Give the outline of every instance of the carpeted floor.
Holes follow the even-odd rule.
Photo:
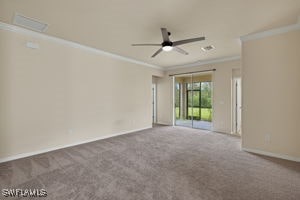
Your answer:
[[[278,199],[287,200],[300,200],[300,163],[293,162],[246,153],[240,150],[240,139],[236,137],[193,129],[178,127],[159,126],[152,129],[77,146],[31,157],[0,164],[0,188],[46,188],[48,195],[45,199],[52,199],[69,200],[74,199],[129,200],[206,200],[210,199],[217,200],[274,200]],[[4,198],[0,193],[0,199]]]

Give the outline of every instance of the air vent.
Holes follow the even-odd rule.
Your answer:
[[[215,49],[215,47],[211,45],[208,46],[200,48],[204,51],[209,51]]]
[[[31,30],[39,32],[45,32],[46,28],[47,30],[48,25],[44,23],[38,21],[30,18],[28,17],[23,16],[19,14],[15,14],[13,22],[14,24]]]

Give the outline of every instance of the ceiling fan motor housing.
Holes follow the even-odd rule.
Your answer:
[[[161,45],[163,46],[161,47],[168,46],[173,46],[173,43],[170,41],[164,41]]]

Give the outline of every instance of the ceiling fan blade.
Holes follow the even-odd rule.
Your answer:
[[[169,34],[166,28],[161,28],[161,29],[163,40],[165,43],[166,41],[169,42],[170,41],[169,36]]]
[[[173,50],[185,55],[189,55],[187,54],[189,53],[184,50],[178,47],[174,47],[173,45]]]
[[[161,44],[132,44],[132,46],[161,46]]]
[[[162,52],[162,48],[159,49],[159,50],[154,53],[151,57],[153,58],[154,57],[160,53]]]
[[[176,46],[188,43],[199,41],[205,40],[205,37],[200,37],[198,38],[187,39],[185,40],[181,40],[173,42],[173,46]]]

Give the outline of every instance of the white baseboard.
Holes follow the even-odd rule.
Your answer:
[[[286,155],[278,154],[264,151],[260,150],[245,148],[242,147],[242,150],[247,152],[263,155],[272,157],[279,158],[292,161],[299,162],[300,162],[300,158],[295,157]]]
[[[78,145],[96,141],[99,140],[105,139],[121,135],[132,133],[152,128],[152,126],[148,126],[150,127],[139,128],[141,129],[136,129],[128,131],[121,132],[98,137],[96,138],[86,140],[70,144],[45,149],[31,152],[19,154],[2,158],[0,158],[0,163],[6,162],[14,160],[31,156],[49,152],[61,149]]]
[[[156,124],[164,125],[168,126],[172,126],[173,125],[165,122],[157,122]]]

